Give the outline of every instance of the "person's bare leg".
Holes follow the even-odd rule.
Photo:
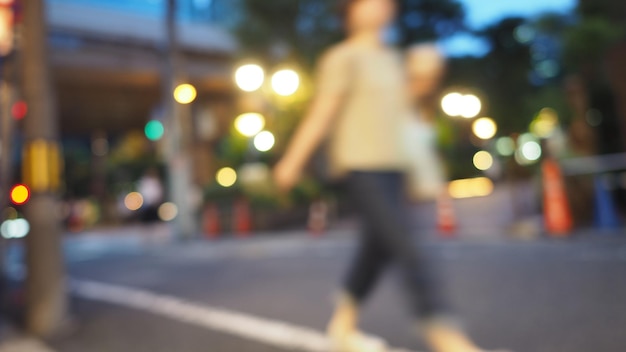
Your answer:
[[[368,336],[359,331],[358,327],[359,313],[359,307],[356,301],[348,294],[341,294],[337,302],[336,308],[332,318],[328,326],[328,334],[331,340],[333,351],[340,352],[387,352],[386,342],[380,339]]]
[[[328,333],[332,336],[343,336],[357,332],[358,326],[359,310],[358,305],[350,295],[346,293],[340,293],[337,299],[335,310],[331,319],[328,325]]]

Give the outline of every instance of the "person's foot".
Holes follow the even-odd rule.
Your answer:
[[[433,350],[433,352],[510,352],[508,351],[501,350],[495,351],[488,351],[480,348],[460,329],[453,324],[437,323],[430,323],[422,329],[424,337],[427,343]]]
[[[331,340],[332,348],[332,352],[387,352],[388,349],[385,341],[378,338],[368,336],[358,331],[356,331],[351,333],[339,335],[329,335]]]
[[[359,308],[357,302],[348,294],[342,293],[338,297],[334,314],[328,326],[327,332],[332,344],[332,348],[333,352],[383,352],[387,351],[386,343],[380,339],[368,336],[357,330],[358,326]]]
[[[327,331],[330,336],[339,336],[352,334],[356,332],[357,330],[359,311],[358,304],[347,294],[343,293],[338,296],[336,303],[336,307],[332,317],[328,325]]]

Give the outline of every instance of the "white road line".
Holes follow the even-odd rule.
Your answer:
[[[256,317],[246,314],[208,306],[186,301],[179,298],[127,287],[89,281],[73,280],[71,286],[73,293],[80,298],[119,305],[167,317],[182,322],[272,346],[285,349],[309,352],[327,352],[331,350],[329,341],[323,333],[307,328],[279,321]],[[395,352],[411,352],[406,350],[396,350]]]

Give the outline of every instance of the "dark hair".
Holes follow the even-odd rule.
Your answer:
[[[339,16],[340,19],[345,23],[347,20],[350,7],[359,0],[339,0],[337,6],[337,12]]]
[[[342,22],[346,23],[348,18],[349,11],[351,6],[361,0],[338,0],[337,7],[337,12]]]

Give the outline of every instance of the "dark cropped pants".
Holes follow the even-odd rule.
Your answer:
[[[399,267],[412,309],[420,320],[426,320],[446,314],[442,298],[438,291],[439,287],[429,266],[429,262],[424,256],[412,236],[406,206],[404,175],[399,172],[352,172],[348,177],[347,186],[352,199],[364,225],[356,255],[352,263],[345,281],[345,290],[359,303],[365,300],[376,284],[384,271],[393,263]]]

